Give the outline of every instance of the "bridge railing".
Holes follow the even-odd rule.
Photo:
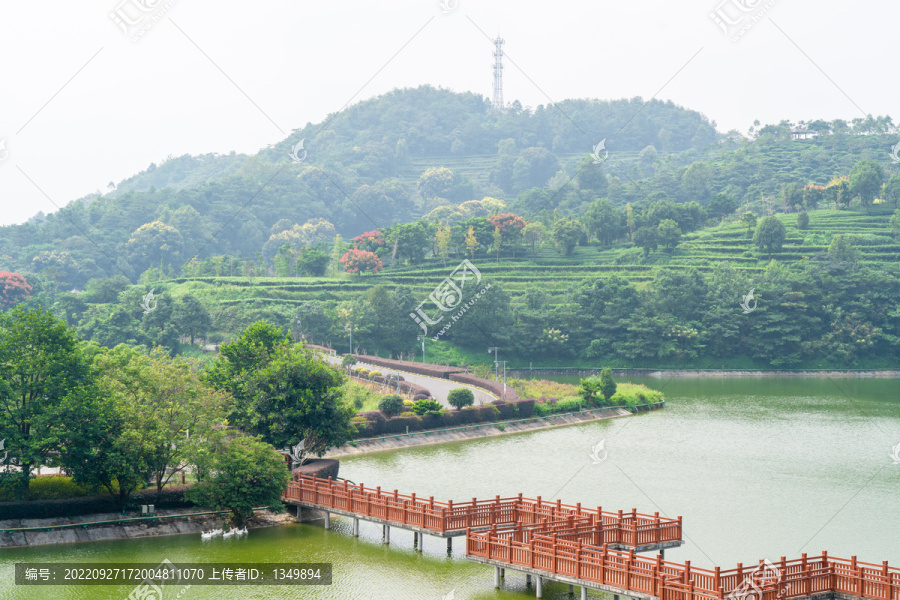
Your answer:
[[[412,525],[442,533],[495,526],[508,526],[518,524],[540,527],[557,526],[563,531],[575,525],[596,524],[603,533],[598,539],[614,544],[639,545],[681,540],[681,517],[674,519],[660,518],[658,514],[648,515],[639,513],[634,509],[630,512],[612,512],[582,507],[580,503],[573,505],[527,498],[520,494],[516,497],[479,500],[439,502],[432,497],[425,499],[412,494],[407,495],[364,486],[365,485],[301,475],[296,481],[290,482],[283,496],[286,501],[296,501],[381,519],[401,524]]]
[[[739,563],[737,568],[723,571],[718,567],[712,570],[692,567],[689,561],[678,563],[636,556],[633,550],[627,552],[610,549],[609,542],[596,543],[617,532],[606,524],[596,523],[592,525],[579,524],[568,530],[549,523],[546,531],[522,526],[467,532],[467,553],[514,566],[521,566],[655,596],[663,600],[722,600],[729,597],[739,600],[782,600],[829,592],[844,593],[870,600],[900,600],[900,569],[889,566],[886,561],[880,565],[860,562],[854,557],[847,559],[829,557],[825,551],[819,556],[788,560],[783,557],[779,563],[763,563],[746,567]]]

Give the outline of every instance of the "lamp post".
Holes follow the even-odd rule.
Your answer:
[[[490,353],[492,352],[494,353],[495,375],[495,379],[499,378],[498,372],[498,368],[497,353],[499,349],[498,347],[491,347],[487,350],[489,354]]]
[[[298,316],[297,323],[298,327],[297,336],[297,341],[301,340],[302,334],[302,318],[299,314]]]
[[[345,330],[349,330],[350,346],[350,354],[352,355],[353,351],[352,338],[352,323],[348,323],[345,327]]]
[[[506,394],[506,367],[507,361],[500,361],[501,364],[502,362],[503,368],[503,394],[502,399],[505,400]]]
[[[419,335],[418,334],[417,339],[422,342],[422,355],[423,359],[422,361],[424,365],[425,363],[425,340],[426,336],[424,335]]]

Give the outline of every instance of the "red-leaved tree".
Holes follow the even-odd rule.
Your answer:
[[[357,249],[351,249],[342,256],[340,262],[348,273],[364,273],[366,272],[377,273],[382,270],[383,266],[382,262],[375,253]]]
[[[11,272],[0,271],[0,310],[7,310],[14,307],[29,297],[32,289],[23,276],[17,273]]]

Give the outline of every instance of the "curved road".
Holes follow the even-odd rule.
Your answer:
[[[496,397],[479,388],[446,379],[436,378],[387,368],[380,366],[359,362],[354,366],[360,366],[372,370],[377,370],[384,375],[399,373],[405,380],[427,388],[431,393],[434,399],[447,408],[452,408],[447,401],[447,396],[450,390],[459,387],[465,387],[473,391],[475,398],[474,405],[486,404],[497,399]],[[342,357],[325,356],[325,360],[340,367]]]

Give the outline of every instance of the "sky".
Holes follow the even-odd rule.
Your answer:
[[[318,122],[345,106],[400,87],[433,86],[492,95],[492,38],[499,32],[505,40],[504,96],[530,107],[570,98],[659,98],[704,113],[722,133],[735,128],[745,134],[754,121],[852,118],[886,113],[900,120],[900,87],[895,82],[900,2],[816,0],[648,0],[632,1],[390,0],[372,1],[200,0],[1,0],[0,17],[0,225],[23,222],[40,211],[46,213],[173,156],[218,152],[254,153],[309,122]]]

